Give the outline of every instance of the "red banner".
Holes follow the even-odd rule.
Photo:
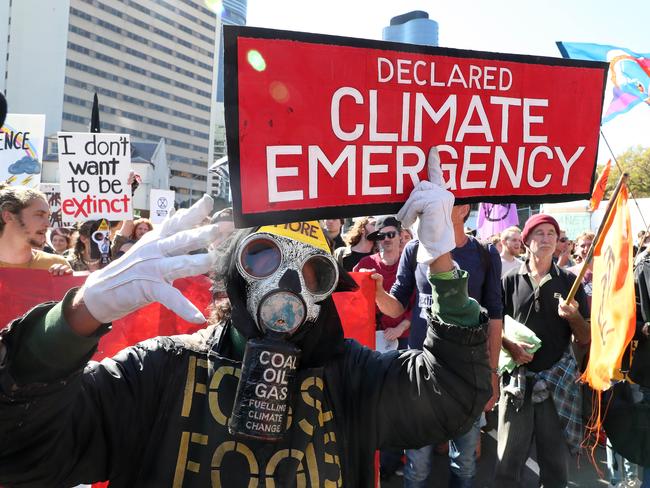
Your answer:
[[[370,273],[354,272],[351,275],[359,285],[359,289],[353,292],[339,292],[332,295],[345,333],[345,337],[354,338],[362,344],[373,349],[375,348],[375,332],[376,328],[375,317],[375,298],[376,290],[375,283],[370,277]]]
[[[41,270],[11,269],[0,269],[0,294],[3,298],[4,305],[0,310],[0,329],[41,302],[61,300],[69,289],[82,286],[85,281],[86,275],[76,276],[52,277],[47,271]],[[132,313],[113,323],[112,331],[101,338],[97,352],[92,359],[99,360],[105,357],[111,357],[122,349],[152,337],[191,333],[205,326],[185,321],[162,305],[154,303]],[[374,349],[375,334],[374,309],[375,286],[368,273],[351,273],[361,288],[355,292],[335,293],[333,297],[341,318],[346,337],[353,338]],[[174,286],[207,316],[209,306],[211,302],[210,279],[204,276],[174,280]]]
[[[480,201],[515,203],[528,201],[543,202],[588,198],[593,184],[607,63],[456,50],[253,28],[225,26],[226,71],[226,118],[231,181],[237,225],[252,225],[313,218],[387,213],[398,209],[417,181],[426,177],[426,161],[431,146],[437,146],[447,187],[463,202]]]
[[[0,294],[3,298],[4,305],[0,311],[0,329],[41,302],[61,300],[66,292],[72,288],[83,286],[87,275],[52,277],[46,270],[0,269]],[[192,333],[204,326],[185,321],[162,305],[155,302],[112,323],[112,331],[101,338],[97,352],[92,359],[98,360],[112,356],[124,348],[150,338],[158,336]],[[211,302],[210,281],[205,275],[175,280],[173,285],[206,315]]]
[[[72,288],[82,286],[87,276],[76,276],[70,275],[58,277],[52,277],[48,271],[44,270],[21,269],[1,268],[0,273],[0,295],[2,299],[2,307],[0,307],[0,329],[9,324],[14,319],[21,316],[36,305],[48,301],[57,301],[62,299],[66,292]]]

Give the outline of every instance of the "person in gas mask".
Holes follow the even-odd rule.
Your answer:
[[[77,272],[86,271],[93,272],[99,269],[110,261],[110,244],[107,231],[98,231],[102,221],[101,219],[84,222],[79,228],[79,235],[72,252],[67,259],[72,269]]]
[[[61,302],[39,305],[0,333],[0,486],[66,486],[109,479],[112,487],[323,486],[374,487],[374,450],[384,447],[415,447],[443,441],[469,429],[491,395],[485,328],[487,317],[467,294],[467,274],[456,268],[448,252],[456,246],[449,216],[455,198],[443,188],[439,166],[431,181],[420,182],[398,216],[408,226],[420,215],[418,261],[429,263],[433,292],[430,326],[423,350],[394,351],[383,355],[346,339],[330,293],[351,288],[355,284],[333,259],[316,223],[286,224],[236,231],[219,249],[208,254],[186,255],[215,241],[218,226],[194,227],[204,220],[213,204],[207,196],[188,210],[182,210],[142,238],[120,259],[90,275],[83,288],[69,291]],[[89,361],[102,334],[110,333],[110,322],[153,301],[159,301],[187,320],[198,323],[205,319],[170,283],[176,278],[204,273],[214,269],[224,280],[231,307],[222,320],[192,335],[152,338],[99,363]]]

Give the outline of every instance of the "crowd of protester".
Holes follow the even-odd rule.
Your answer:
[[[469,294],[483,307],[488,323],[488,349],[493,378],[493,396],[468,432],[446,444],[415,449],[382,451],[381,476],[403,475],[406,488],[430,486],[437,473],[431,472],[434,452],[448,454],[451,487],[472,487],[481,450],[481,428],[491,428],[495,422],[486,422],[486,414],[498,410],[498,458],[495,474],[495,487],[519,486],[521,473],[534,441],[540,468],[540,483],[544,486],[566,485],[568,458],[578,450],[585,431],[582,421],[575,422],[576,417],[586,417],[582,398],[589,395],[585,387],[561,385],[572,392],[568,398],[557,399],[558,370],[574,372],[573,378],[586,367],[590,334],[589,324],[593,270],[589,262],[574,303],[558,302],[558,294],[564,298],[584,264],[595,235],[588,229],[571,240],[552,217],[544,214],[532,215],[522,228],[510,227],[482,242],[466,226],[470,213],[470,205],[455,205],[452,214],[456,245],[451,257],[467,275]],[[404,228],[395,216],[361,216],[346,223],[344,219],[322,220],[323,230],[331,243],[334,256],[346,271],[370,272],[376,284],[376,326],[382,349],[421,349],[427,326],[427,311],[432,301],[426,266],[417,263],[417,229]],[[88,221],[72,227],[50,227],[47,198],[36,190],[0,185],[0,268],[46,269],[55,276],[75,272],[91,273],[106,265],[97,234],[101,221]],[[149,219],[141,218],[110,223],[108,260],[119,259],[154,227]],[[608,474],[611,485],[650,487],[648,468],[638,468],[622,458],[607,444]],[[530,344],[502,335],[503,321],[506,315],[526,324],[541,340],[542,347],[534,353]],[[234,231],[232,208],[214,214],[211,222],[219,225],[219,236],[205,252],[218,246]],[[639,233],[635,253],[637,266],[649,259],[650,235]],[[503,347],[518,365],[512,373],[499,376],[498,359]],[[646,341],[649,327],[640,327],[639,338]],[[639,386],[646,399],[648,385]],[[642,486],[637,477],[646,478]]]
[[[484,241],[476,239],[474,230],[464,227],[470,212],[468,205],[458,205],[452,213],[457,247],[451,254],[461,269],[469,271],[468,282],[470,293],[485,308],[495,332],[490,345],[491,363],[495,373],[495,396],[486,406],[486,415],[497,413],[497,462],[494,485],[501,487],[520,486],[522,470],[535,442],[542,486],[566,486],[568,460],[579,451],[586,434],[585,426],[591,413],[592,393],[587,385],[580,385],[574,380],[586,369],[590,339],[589,324],[592,288],[593,262],[587,263],[575,303],[558,304],[558,296],[566,296],[584,264],[596,234],[588,229],[571,239],[552,217],[542,214],[532,215],[523,228],[510,227]],[[371,272],[377,281],[377,331],[385,337],[377,341],[381,348],[418,348],[422,346],[427,298],[430,294],[425,269],[418,275],[416,259],[417,237],[392,216],[367,216],[354,219],[346,231],[342,219],[323,220],[324,231],[333,239],[343,236],[343,243],[333,244],[334,254],[346,270]],[[441,446],[429,446],[404,451],[386,450],[381,453],[381,475],[384,480],[396,474],[404,477],[404,487],[430,487],[437,476],[432,470],[432,453],[449,453],[449,487],[472,487],[476,471],[476,463],[481,454],[481,430],[494,427],[483,415],[468,433]],[[612,486],[647,488],[650,484],[647,468],[635,466],[614,450],[604,434],[592,442],[606,443],[607,477]],[[502,319],[506,314],[530,326],[542,340],[543,348],[533,354],[525,343],[501,337]],[[504,374],[498,384],[497,357],[502,346],[520,366],[511,374]],[[637,265],[643,261],[650,237],[640,232],[634,250]],[[570,392],[562,399],[555,393],[561,389]],[[640,329],[638,339],[647,339]],[[562,381],[558,372],[567,373]]]

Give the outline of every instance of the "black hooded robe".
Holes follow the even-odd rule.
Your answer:
[[[294,386],[288,429],[280,442],[272,443],[230,436],[227,426],[242,364],[230,358],[229,328],[240,319],[245,321],[236,296],[236,280],[229,280],[228,288],[233,304],[232,321],[207,328],[192,335],[154,338],[124,350],[111,359],[88,363],[104,326],[97,337],[81,338],[71,333],[61,314],[62,304],[41,304],[0,333],[0,485],[50,488],[111,479],[110,487],[266,487],[318,486],[374,487],[374,452],[382,447],[414,448],[452,438],[470,428],[491,395],[485,327],[466,328],[434,321],[430,325],[423,351],[397,351],[381,354],[344,338],[331,298],[323,303],[320,319],[295,340],[304,352]],[[48,337],[48,346],[59,351],[39,354],[36,377],[18,384],[12,371],[16,356],[30,346],[30,331],[48,321],[57,335]],[[63,361],[59,350],[63,345],[68,353]]]

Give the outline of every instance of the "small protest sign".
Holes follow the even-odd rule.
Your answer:
[[[0,130],[0,182],[5,182],[16,186],[21,185],[37,189],[41,180],[43,147],[44,143],[45,115],[39,114],[8,114],[4,124]]]
[[[50,217],[50,228],[63,227],[61,211],[61,202],[60,185],[57,183],[41,183],[38,189],[46,195],[51,214]]]
[[[237,26],[224,26],[226,127],[234,214],[237,227],[320,218],[388,214],[397,211],[415,185],[427,175],[427,161],[432,147],[437,147],[447,188],[454,193],[457,202],[519,203],[564,201],[589,197],[593,184],[607,63],[450,49]]]
[[[152,189],[150,192],[150,219],[152,223],[157,224],[163,221],[174,207],[175,195],[175,191],[171,190]]]
[[[131,192],[127,182],[131,164],[131,153],[129,135],[121,134],[91,133],[70,133],[60,132],[58,136],[58,142],[62,216],[63,222],[80,222],[105,218],[109,220],[120,220],[131,219],[133,214]]]

